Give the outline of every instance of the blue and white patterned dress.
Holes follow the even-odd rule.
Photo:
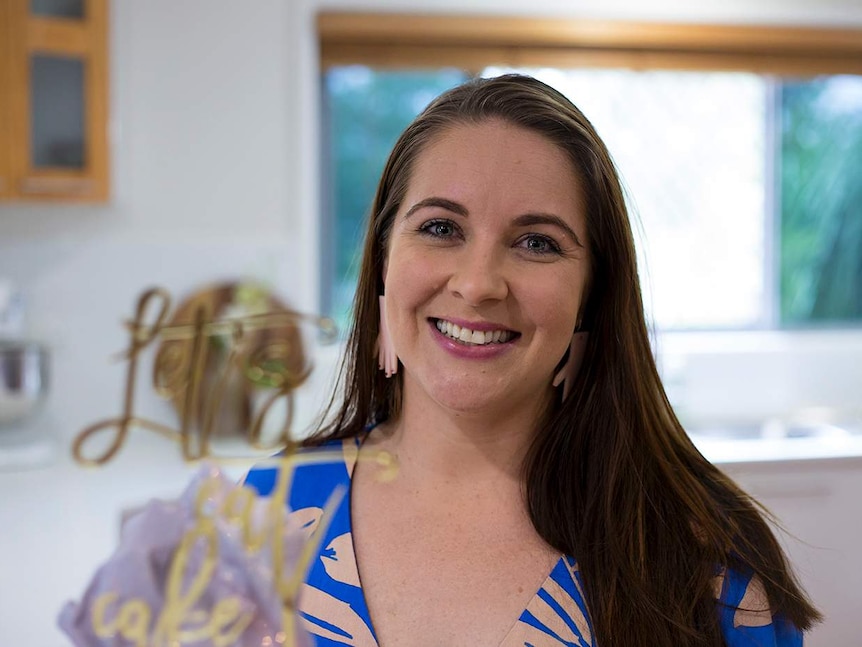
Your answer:
[[[315,530],[329,496],[340,485],[348,490],[325,533],[318,555],[311,566],[300,596],[299,610],[305,626],[320,647],[344,646],[377,647],[377,642],[359,577],[352,541],[349,490],[360,439],[330,442],[326,447],[337,452],[334,462],[307,464],[297,468],[291,484],[288,503],[292,519],[311,533]],[[541,587],[504,638],[501,647],[596,647],[593,630],[584,596],[582,578],[575,558],[565,556],[559,560]],[[736,610],[763,608],[762,591],[748,578],[730,570],[722,579],[717,611],[728,647],[801,647],[802,635],[792,624],[770,614]],[[258,468],[248,473],[245,483],[263,496],[275,489],[277,468]]]

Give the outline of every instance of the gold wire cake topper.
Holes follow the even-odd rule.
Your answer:
[[[265,553],[271,556],[273,594],[280,600],[281,629],[261,644],[292,645],[297,633],[297,601],[300,588],[344,494],[343,488],[333,492],[321,512],[316,528],[292,562],[285,559],[283,540],[291,510],[286,505],[295,468],[302,464],[342,461],[375,463],[379,480],[391,480],[397,472],[395,457],[385,452],[359,452],[357,445],[303,452],[291,436],[291,415],[287,415],[275,444],[261,444],[261,426],[266,413],[278,398],[286,398],[291,412],[293,391],[306,380],[312,368],[298,347],[298,337],[275,336],[251,347],[248,343],[254,332],[312,323],[320,331],[322,343],[336,341],[336,330],[332,320],[285,310],[218,318],[206,304],[193,308],[189,323],[168,323],[171,300],[165,289],[151,288],[139,296],[133,321],[125,323],[130,335],[129,348],[119,356],[128,361],[122,415],[87,426],[73,439],[72,454],[81,465],[100,466],[115,458],[134,426],[154,431],[180,444],[185,461],[214,460],[221,463],[235,457],[214,455],[209,444],[214,418],[231,373],[239,371],[245,379],[273,390],[251,423],[247,437],[252,446],[271,454],[256,463],[277,468],[275,486],[267,499],[242,486],[229,485],[216,467],[198,484],[187,528],[175,548],[161,586],[163,603],[156,609],[141,596],[120,593],[114,586],[85,602],[84,620],[97,639],[123,638],[138,647],[175,646],[202,641],[217,646],[233,645],[248,627],[252,617],[236,595],[223,596],[202,609],[203,594],[211,584],[220,558],[218,527],[232,526],[244,552],[253,557]],[[135,388],[142,353],[158,340],[162,343],[154,362],[153,385],[161,396],[181,403],[179,429],[135,414]],[[203,378],[213,340],[228,340],[225,359],[206,389]],[[115,433],[106,450],[89,456],[84,447],[99,434]],[[263,524],[254,522],[255,506],[264,506]],[[192,558],[193,551],[202,547],[204,557]]]
[[[84,465],[102,465],[111,460],[123,446],[132,427],[139,427],[159,433],[179,443],[183,458],[189,462],[211,457],[228,460],[228,456],[213,457],[210,443],[215,416],[230,378],[238,372],[248,381],[272,389],[270,394],[248,429],[249,444],[256,449],[275,452],[290,447],[294,390],[306,380],[312,366],[296,358],[302,356],[297,344],[283,338],[248,349],[249,333],[293,327],[302,323],[311,323],[318,328],[323,343],[333,343],[338,335],[332,319],[289,311],[281,311],[217,319],[206,302],[194,309],[189,323],[169,324],[168,319],[171,302],[170,295],[162,288],[151,288],[139,296],[134,319],[126,324],[130,334],[129,348],[120,355],[128,361],[122,415],[87,426],[74,439],[72,450],[75,460]],[[180,425],[178,429],[135,414],[135,393],[140,356],[156,340],[164,343],[154,362],[152,383],[158,394],[167,399],[179,400]],[[268,445],[261,442],[261,427],[268,412],[280,398],[286,401],[288,414],[276,442]],[[214,341],[228,339],[228,355],[207,393],[204,387],[204,369]],[[85,447],[93,438],[108,431],[115,433],[112,441],[103,452],[88,456]],[[154,319],[150,312],[157,309]]]

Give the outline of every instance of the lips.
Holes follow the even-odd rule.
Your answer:
[[[491,344],[502,344],[510,341],[518,335],[516,332],[505,329],[478,330],[459,325],[450,321],[443,319],[435,319],[434,323],[437,328],[443,335],[467,345],[481,346]]]

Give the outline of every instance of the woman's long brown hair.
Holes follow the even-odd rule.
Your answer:
[[[382,293],[382,270],[393,219],[403,200],[414,160],[432,138],[453,125],[499,119],[542,134],[570,156],[588,201],[586,212],[591,268],[591,283],[581,326],[590,332],[582,367],[568,396],[538,426],[524,465],[528,508],[536,530],[550,546],[578,560],[597,643],[602,647],[724,647],[716,605],[716,574],[726,567],[757,575],[762,583],[772,609],[805,631],[820,617],[796,580],[761,508],[698,452],[679,423],[663,389],[652,354],[639,284],[634,243],[621,185],[609,153],[588,120],[565,96],[535,79],[517,74],[470,81],[439,96],[402,134],[387,161],[372,208],[354,306],[354,320],[341,369],[341,399],[330,401],[328,421],[307,443],[357,436],[371,425],[399,416],[402,374],[387,380],[378,369],[375,345],[379,323],[378,295]]]

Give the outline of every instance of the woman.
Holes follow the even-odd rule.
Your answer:
[[[675,417],[656,372],[643,312],[633,241],[620,184],[609,154],[586,118],[564,96],[533,78],[511,75],[469,82],[440,96],[403,133],[386,164],[372,209],[344,367],[342,400],[330,422],[307,445],[345,447],[343,463],[299,468],[288,503],[303,514],[318,509],[337,482],[351,491],[328,530],[301,599],[301,608],[320,644],[383,645],[598,645],[602,647],[795,645],[819,616],[797,583],[758,506],[698,453]],[[360,460],[382,450],[397,457],[398,473],[388,483],[376,478],[372,462]],[[273,472],[260,470],[247,481],[263,493],[272,488]]]

